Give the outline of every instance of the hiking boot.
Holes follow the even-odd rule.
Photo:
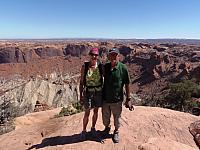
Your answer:
[[[91,134],[94,138],[95,137],[97,136],[96,129],[95,128],[91,128]]]
[[[81,134],[81,138],[83,141],[87,140],[87,132],[86,131],[82,131]]]
[[[107,128],[106,126],[103,132],[107,133],[108,135],[111,129],[108,125]]]
[[[115,143],[119,143],[119,132],[118,131],[114,131],[113,136],[113,142]]]

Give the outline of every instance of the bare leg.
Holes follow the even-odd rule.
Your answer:
[[[85,112],[83,120],[83,131],[86,131],[86,128],[89,120],[90,110],[91,109],[86,109]]]
[[[97,121],[98,115],[98,107],[95,107],[93,111],[92,125],[92,128],[96,128],[95,127]]]

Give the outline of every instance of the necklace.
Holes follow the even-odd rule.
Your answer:
[[[91,62],[90,64],[90,68],[96,68],[97,67],[97,63],[96,61],[95,65],[91,65]]]
[[[97,63],[94,64],[96,65],[90,65],[89,69],[88,70],[88,75],[89,77],[92,76],[92,75],[94,71],[97,67]]]

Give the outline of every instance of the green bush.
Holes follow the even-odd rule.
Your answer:
[[[156,88],[151,91],[150,92],[150,93],[146,98],[141,101],[141,105],[145,106],[158,107],[166,108],[181,111],[193,113],[193,108],[200,108],[200,102],[196,101],[195,102],[195,98],[200,98],[200,85],[191,80],[184,80],[184,81],[177,83],[169,83],[169,84],[162,93],[160,93],[156,95],[155,92],[158,91]],[[157,86],[152,86],[155,87]]]
[[[78,102],[74,102],[76,103],[73,103],[70,105],[66,107],[63,107],[59,113],[60,114],[56,115],[56,117],[60,117],[67,116],[82,112],[84,110],[82,105]]]
[[[185,80],[185,81],[178,83],[171,83],[169,86],[169,90],[170,88],[169,94],[165,97],[167,105],[172,109],[182,111],[191,111],[194,105],[192,100],[192,96],[195,95],[197,95],[197,93],[199,90],[199,85],[194,82],[190,80]]]
[[[200,97],[200,86],[197,86],[194,91],[193,90],[192,96],[198,98]]]
[[[77,113],[79,113],[83,111],[84,111],[84,109],[82,105],[78,102],[74,102],[76,103],[72,103],[72,105],[77,111]]]

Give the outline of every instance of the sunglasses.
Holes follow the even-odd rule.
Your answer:
[[[94,56],[98,57],[98,55],[96,54],[90,53],[90,56]]]

